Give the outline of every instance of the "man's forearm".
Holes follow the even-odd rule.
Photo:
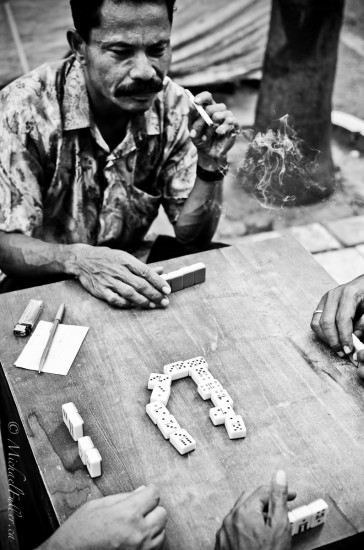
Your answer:
[[[175,226],[175,233],[178,241],[191,251],[201,249],[208,245],[212,238],[216,230],[221,215],[222,195],[222,182],[205,182],[197,177],[194,187],[184,206]]]
[[[8,275],[18,277],[39,277],[52,274],[74,274],[73,267],[73,247],[78,245],[64,245],[47,243],[21,234],[0,232],[0,269]]]

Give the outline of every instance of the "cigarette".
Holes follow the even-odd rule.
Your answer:
[[[203,107],[195,103],[195,98],[191,92],[189,90],[185,89],[186,94],[190,100],[192,104],[193,104],[200,115],[208,126],[212,126],[215,124],[212,120],[203,108]]]

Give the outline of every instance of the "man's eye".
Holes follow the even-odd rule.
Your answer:
[[[151,56],[161,56],[165,53],[167,49],[167,45],[163,44],[165,45],[161,45],[150,47],[148,50],[148,54]]]
[[[128,50],[122,49],[124,50],[116,49],[111,49],[110,52],[116,56],[126,58],[124,57],[129,57],[131,54],[132,53]]]

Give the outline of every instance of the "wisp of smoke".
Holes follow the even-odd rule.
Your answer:
[[[314,189],[320,190],[322,186],[315,180],[313,172],[316,166],[316,157],[319,151],[305,150],[305,143],[298,137],[296,132],[288,125],[288,114],[278,120],[279,126],[277,130],[270,129],[265,133],[259,132],[254,136],[246,132],[243,137],[249,141],[249,148],[245,159],[238,172],[238,177],[245,189],[250,191],[263,207],[274,207],[293,206],[297,196],[310,191],[314,193]]]

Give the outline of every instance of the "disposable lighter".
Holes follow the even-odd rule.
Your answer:
[[[38,319],[43,308],[43,301],[31,299],[16,325],[15,326],[13,331],[15,335],[23,337],[29,335],[34,327]]]

